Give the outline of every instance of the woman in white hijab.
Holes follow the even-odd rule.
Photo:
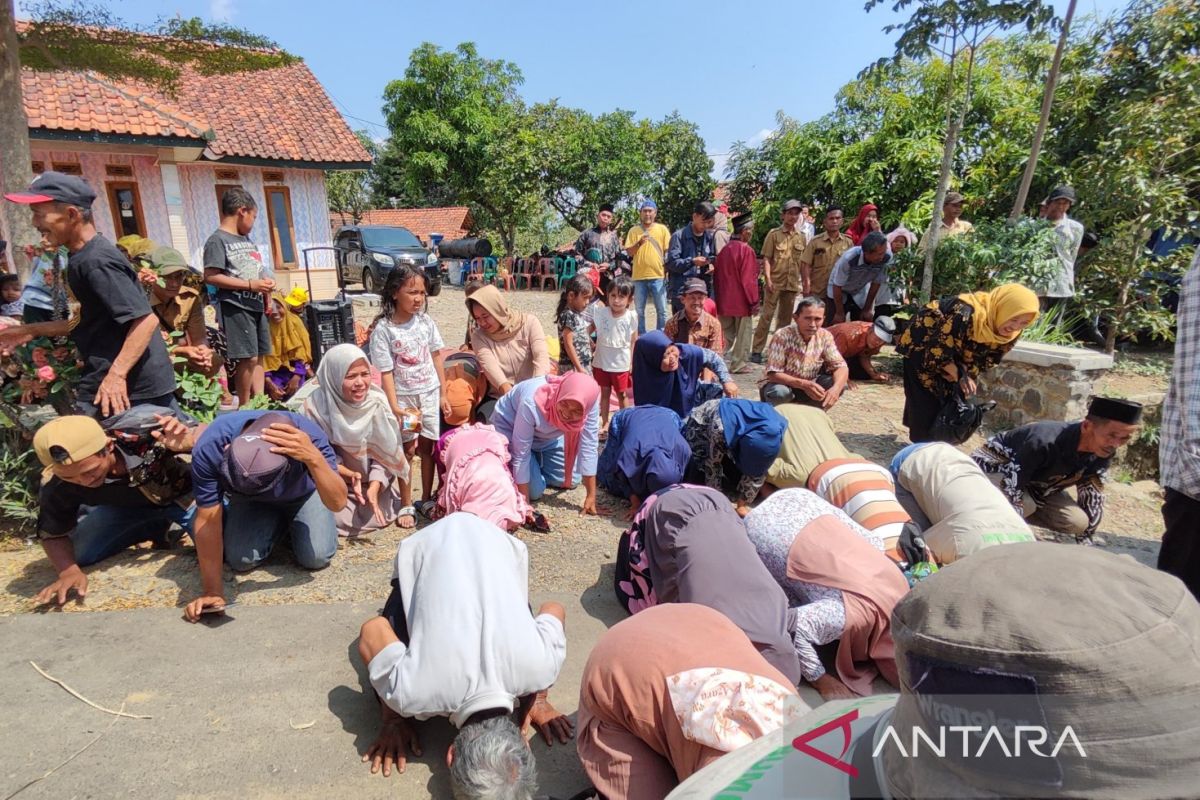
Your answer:
[[[318,387],[304,402],[303,412],[325,431],[342,465],[339,471],[351,486],[346,507],[335,515],[339,535],[352,536],[388,526],[399,519],[400,527],[411,528],[416,523],[413,508],[402,508],[397,480],[408,481],[409,470],[398,425],[383,391],[372,385],[369,364],[364,352],[353,344],[338,344],[324,355],[317,370]]]

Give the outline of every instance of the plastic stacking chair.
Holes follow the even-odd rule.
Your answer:
[[[486,285],[493,285],[497,276],[497,259],[493,257],[487,257],[482,259],[483,263],[483,272],[482,277]]]
[[[522,288],[531,289],[532,285],[536,264],[534,259],[524,258],[518,258],[516,261],[513,275],[515,288]]]
[[[539,260],[538,265],[539,270],[538,277],[540,285],[540,289],[545,290],[547,281],[553,283],[556,290],[558,287],[558,275],[556,259],[549,257],[544,257]]]
[[[468,273],[466,277],[466,281],[475,280],[482,280],[484,276],[484,265],[485,259],[482,257],[477,257],[470,260]]]
[[[498,265],[496,279],[504,290],[515,289],[516,285],[516,281],[514,271],[514,260],[511,256],[501,259]]]
[[[567,257],[562,259],[562,263],[559,274],[560,280],[559,285],[563,285],[577,274],[577,260],[573,257]]]

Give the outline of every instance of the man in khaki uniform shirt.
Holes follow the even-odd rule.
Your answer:
[[[764,241],[761,253],[764,260],[764,269],[766,292],[753,338],[751,362],[762,363],[762,352],[770,332],[773,316],[776,329],[789,325],[800,284],[800,263],[806,244],[804,235],[797,226],[801,215],[802,204],[797,200],[791,199],[784,204],[782,214],[782,225],[769,231]]]
[[[823,232],[808,243],[800,263],[802,287],[804,296],[825,297],[830,276],[838,259],[854,245],[852,239],[840,231],[845,218],[842,208],[832,205],[826,212],[823,221]],[[826,303],[826,325],[830,324],[833,314],[834,304]]]

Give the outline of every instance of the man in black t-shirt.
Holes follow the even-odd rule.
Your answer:
[[[41,427],[33,439],[34,450],[48,473],[40,491],[37,528],[44,549],[59,578],[36,595],[37,602],[63,604],[73,589],[81,599],[87,591],[87,577],[80,568],[101,561],[131,546],[148,540],[162,545],[172,523],[188,528],[192,503],[191,465],[176,454],[188,452],[205,426],[191,428],[164,408],[142,406],[105,421],[104,427],[91,417],[80,415],[60,417]]]
[[[80,307],[78,319],[20,325],[0,331],[0,346],[11,347],[41,336],[56,337],[71,335],[84,366],[77,390],[77,406],[82,414],[105,417],[125,411],[133,404],[152,404],[175,409],[175,374],[145,294],[127,260],[114,245],[98,233],[91,216],[95,193],[83,179],[51,171],[37,175],[26,192],[5,195],[8,200],[31,205],[33,224],[50,246],[65,246],[68,252],[67,285]]]
[[[240,404],[244,407],[252,396],[264,393],[265,379],[262,357],[271,354],[272,347],[265,305],[275,287],[275,282],[263,264],[261,255],[248,235],[257,217],[257,205],[252,196],[239,186],[225,191],[221,199],[221,225],[207,240],[203,251],[204,281],[217,289],[221,327],[226,339],[226,359],[238,363],[233,377]]]

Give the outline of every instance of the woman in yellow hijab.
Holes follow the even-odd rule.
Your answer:
[[[281,402],[293,396],[312,374],[312,355],[310,337],[299,312],[303,305],[295,303],[299,298],[292,295],[286,297],[281,293],[277,292],[272,295],[271,305],[267,312],[273,353],[262,357],[265,374],[265,391],[274,401]]]
[[[931,430],[938,413],[957,387],[969,398],[975,394],[977,377],[998,363],[1038,315],[1038,298],[1032,290],[1018,284],[1006,284],[990,291],[966,293],[932,302],[914,317],[900,338],[896,350],[904,359],[904,386],[905,394],[904,421],[913,442],[932,441]]]

